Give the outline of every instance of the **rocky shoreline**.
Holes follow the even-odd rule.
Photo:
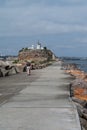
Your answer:
[[[61,70],[62,68],[65,72],[66,73],[72,76],[73,76],[74,80],[71,82],[69,87],[70,89],[70,96],[73,102],[76,104],[78,112],[79,115],[82,128],[82,130],[87,130],[87,73],[84,73],[86,72],[80,70],[76,65],[77,64],[70,64],[62,62],[62,66]]]

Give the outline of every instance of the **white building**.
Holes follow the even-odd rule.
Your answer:
[[[30,48],[29,46],[28,49],[30,49],[34,50],[35,48],[33,44]]]
[[[45,48],[41,47],[41,51],[42,50]]]
[[[38,43],[36,49],[41,49],[41,45],[42,44]]]
[[[33,51],[35,49],[33,44],[31,48]]]
[[[29,49],[35,50],[33,49],[42,50],[45,49],[40,45],[42,44],[38,42],[36,48],[35,47],[34,45],[33,45],[27,49]]]

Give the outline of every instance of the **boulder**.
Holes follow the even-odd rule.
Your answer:
[[[82,79],[78,78],[73,81],[71,83],[73,87],[76,86],[82,87],[83,88],[87,88],[87,82],[86,82]]]
[[[19,69],[16,66],[9,66],[9,65],[3,64],[0,66],[0,77],[5,77],[5,76],[13,75],[13,74],[16,74],[19,73]],[[3,63],[3,62],[2,62]]]

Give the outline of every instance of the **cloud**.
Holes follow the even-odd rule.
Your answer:
[[[84,37],[75,39],[74,43],[75,42],[76,42],[81,45],[83,46],[87,46],[87,38],[82,38]]]
[[[76,49],[76,53],[78,53],[77,49],[79,46],[79,50],[81,50],[82,46],[87,47],[86,43],[87,25],[87,0],[0,0],[0,47],[5,53],[5,49],[10,48],[10,50],[8,50],[9,54],[11,49],[12,51],[14,47],[15,51],[16,50],[20,49],[21,47],[26,46],[25,41],[30,44],[31,43],[35,43],[36,40],[38,40],[38,36],[41,41],[45,41],[50,48],[55,50],[58,54],[57,49],[61,52],[69,54],[68,53],[69,49],[70,51],[69,53],[73,53]],[[66,51],[64,52],[64,47]]]
[[[21,2],[17,0],[7,0],[4,6],[6,8],[0,8],[0,36],[19,36],[32,35],[52,34],[74,32],[87,32],[87,26],[86,21],[87,21],[86,17],[86,13],[87,9],[86,6],[70,7],[65,7],[57,5],[50,5],[50,6],[42,4],[40,1],[40,3],[36,3],[30,2],[31,3],[30,5],[28,0],[21,0]],[[66,0],[66,2],[69,2],[69,0]],[[76,2],[74,1],[70,0],[72,1],[70,2]],[[14,5],[14,9],[13,7]]]
[[[75,48],[75,46],[62,43],[61,45],[56,45],[55,48],[58,49],[58,48],[61,49],[59,48],[67,49],[71,49]]]
[[[72,5],[71,6],[75,5],[73,6],[78,5],[87,4],[87,1],[85,0],[54,0],[56,1],[50,0],[1,0],[0,3],[2,5],[4,5],[8,7],[12,7],[25,6],[30,4],[30,5],[34,4],[38,4],[51,5],[61,5],[65,6],[70,5],[68,6]]]

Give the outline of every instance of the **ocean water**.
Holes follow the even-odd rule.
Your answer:
[[[87,58],[74,58],[70,57],[72,58],[63,57],[61,58],[64,62],[68,63],[72,63],[76,64],[79,69],[85,72],[87,72]]]

